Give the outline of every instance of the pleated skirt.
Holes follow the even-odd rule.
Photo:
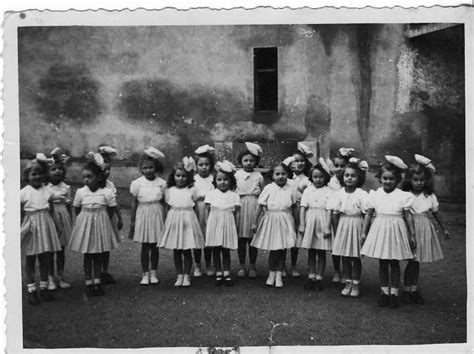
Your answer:
[[[414,253],[415,259],[421,262],[431,262],[443,259],[444,258],[435,227],[430,219],[427,214],[414,214],[414,220],[415,236],[417,244],[416,249]]]
[[[61,245],[53,218],[48,210],[37,210],[39,211],[26,212],[21,226],[21,246],[27,256],[40,254],[46,252],[53,252],[61,250]]]
[[[83,208],[77,217],[68,245],[69,249],[82,253],[100,253],[110,251],[118,246],[117,236],[116,235],[108,214],[106,206],[99,208]]]
[[[295,246],[296,242],[296,237],[294,220],[289,210],[268,210],[260,221],[256,234],[251,243],[252,246],[260,249],[269,250],[278,250],[291,248]]]
[[[198,219],[193,209],[194,208],[171,208],[168,213],[166,219],[163,233],[157,247],[169,249],[179,249],[184,250],[189,249],[204,248],[204,239]]]
[[[296,244],[297,247],[308,249],[332,250],[332,237],[328,238],[324,238],[324,231],[328,226],[328,213],[331,212],[322,208],[308,208],[306,212],[306,226],[305,231],[303,235],[298,237]]]
[[[238,238],[233,211],[229,209],[222,209],[211,207],[209,216],[206,227],[206,237],[205,246],[210,247],[223,246],[221,247],[232,249],[237,249]]]
[[[333,247],[332,254],[347,257],[360,257],[361,247],[361,237],[363,225],[363,218],[362,214],[356,215],[351,215],[341,214],[333,243]]]
[[[61,246],[66,246],[69,240],[72,230],[72,225],[73,225],[71,213],[69,211],[65,203],[61,202],[62,203],[54,203],[53,214],[53,218],[57,226],[58,230],[58,235],[60,242]]]
[[[144,243],[159,243],[164,227],[164,209],[161,202],[147,202],[145,203],[139,203],[137,207],[135,222],[135,227],[132,241]]]
[[[244,195],[240,197],[241,205],[240,219],[239,232],[239,238],[252,238],[253,236],[252,229],[251,231],[252,226],[256,221],[257,212],[258,208],[258,196],[254,195]]]
[[[361,250],[361,255],[367,256],[372,258],[392,260],[401,260],[412,259],[413,255],[410,248],[407,228],[403,218],[397,215],[390,215],[378,214],[373,223],[368,234],[365,242]]]

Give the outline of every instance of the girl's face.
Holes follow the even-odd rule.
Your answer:
[[[28,175],[28,182],[33,188],[37,189],[41,187],[43,183],[43,180],[44,176],[43,171],[37,168],[32,168]]]
[[[91,191],[94,191],[98,189],[100,180],[98,176],[91,171],[86,169],[85,168],[82,172],[82,174],[83,180],[85,185],[88,186]]]
[[[325,184],[325,179],[323,174],[320,170],[316,169],[315,168],[312,172],[312,179],[313,183],[316,188],[320,188],[324,186]]]
[[[256,161],[255,156],[254,156],[251,154],[247,154],[242,157],[241,163],[244,170],[244,171],[248,172],[252,172],[254,170],[256,163]]]
[[[187,180],[187,175],[185,171],[181,169],[179,169],[175,171],[174,177],[176,185],[179,188],[183,188],[186,186]]]
[[[50,166],[48,170],[48,174],[50,181],[54,184],[56,184],[60,182],[63,178],[63,169],[59,166],[55,164],[51,166]]]
[[[425,185],[426,179],[424,173],[419,173],[421,174],[414,174],[411,181],[413,191],[416,193],[420,193],[422,192]]]
[[[397,182],[396,181],[396,177],[393,172],[387,171],[386,171],[382,173],[381,177],[381,181],[383,188],[386,193],[389,193],[393,191],[396,187]]]
[[[343,178],[344,184],[347,188],[352,189],[356,188],[358,180],[358,175],[356,170],[352,168],[345,168],[343,174]]]
[[[156,177],[156,168],[155,164],[151,161],[146,161],[146,160],[142,163],[141,168],[141,172],[142,174],[146,179],[151,181],[155,179]]]
[[[216,185],[219,190],[223,192],[226,192],[230,187],[231,182],[229,176],[226,174],[222,172],[217,172],[216,177]]]
[[[197,161],[197,171],[200,177],[205,178],[209,176],[210,172],[210,166],[211,166],[209,158],[205,157],[199,157]]]
[[[335,172],[337,177],[341,177],[343,173],[345,165],[345,160],[339,157],[336,157],[334,160],[334,164]]]
[[[293,173],[297,174],[295,175],[300,175],[304,171],[306,163],[305,158],[302,156],[298,154],[295,154],[294,156],[295,160],[292,162],[290,167]]]
[[[278,166],[274,169],[273,173],[272,178],[275,183],[279,186],[281,187],[285,185],[287,182],[288,175],[284,168],[282,166]]]
[[[105,179],[108,179],[110,175],[110,171],[111,167],[110,163],[106,162],[105,164],[104,162],[104,166],[103,171]]]

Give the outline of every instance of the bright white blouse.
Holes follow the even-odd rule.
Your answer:
[[[211,207],[224,208],[230,208],[231,210],[235,210],[235,207],[241,205],[240,198],[238,194],[234,192],[229,190],[224,193],[218,189],[214,189],[207,194],[205,198],[205,203],[211,205]]]
[[[53,200],[54,194],[50,189],[45,186],[41,186],[40,188],[36,189],[29,185],[28,185],[21,189],[20,194],[20,201],[24,211],[34,211],[48,209],[50,208],[49,202]]]
[[[360,188],[356,188],[353,193],[347,193],[344,187],[338,191],[333,194],[329,203],[330,207],[334,213],[341,213],[349,215],[354,215],[362,213],[366,213],[368,206],[368,193]]]
[[[402,214],[403,210],[410,209],[413,202],[413,196],[410,192],[405,192],[397,188],[390,193],[386,193],[383,189],[383,187],[381,187],[375,191],[370,191],[368,199],[368,209],[374,209],[379,214],[398,215]]]
[[[439,203],[435,194],[427,195],[421,193],[417,196],[411,193],[413,197],[413,202],[411,206],[411,211],[416,214],[428,212],[438,212],[439,208]]]
[[[117,205],[115,196],[112,189],[108,188],[99,188],[93,193],[88,186],[84,186],[76,191],[75,197],[73,202],[73,206],[75,207],[98,208],[103,206],[114,207]]]
[[[153,202],[163,200],[164,192],[166,188],[166,183],[162,178],[158,177],[151,181],[143,176],[131,182],[130,188],[130,192],[133,196],[137,198],[139,202]]]
[[[236,172],[235,176],[237,183],[236,193],[240,195],[259,195],[262,190],[264,181],[263,177],[260,172],[257,171],[247,172],[242,169]]]
[[[295,188],[287,182],[283,187],[278,186],[275,182],[273,182],[264,188],[258,199],[258,204],[266,206],[269,210],[276,209],[287,209],[292,207],[298,200],[297,196],[297,192]]]
[[[300,206],[310,208],[319,208],[330,209],[329,202],[328,204],[329,199],[334,192],[328,187],[324,186],[320,188],[316,188],[313,184],[304,190],[303,194],[301,199]]]
[[[204,198],[208,192],[209,192],[214,189],[213,180],[213,175],[209,175],[208,177],[204,178],[203,178],[198,174],[197,173],[194,177],[194,186],[197,190],[198,199],[199,198]]]
[[[56,185],[51,184],[53,183],[48,183],[47,187],[52,191],[54,195],[53,198],[53,202],[60,203],[65,202],[63,203],[70,204],[71,202],[71,187],[62,181]]]
[[[172,207],[179,208],[191,208],[195,206],[195,202],[198,198],[198,192],[195,187],[187,188],[188,187],[182,188],[178,188],[174,186],[165,191],[165,199],[166,203]]]

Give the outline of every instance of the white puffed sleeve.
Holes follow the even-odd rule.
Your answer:
[[[265,187],[260,195],[259,194],[258,200],[258,204],[266,206],[268,201],[269,196],[272,188],[272,184],[270,184]]]
[[[113,190],[108,188],[105,188],[105,194],[106,202],[108,207],[113,207],[117,206],[117,204],[115,194]]]
[[[241,206],[241,202],[240,197],[237,193],[233,192],[233,205],[236,206]]]
[[[433,192],[430,197],[431,197],[432,211],[433,212],[438,212],[439,210],[439,203],[437,198],[435,194]]]
[[[414,197],[412,193],[408,192],[403,192],[402,201],[402,208],[405,210],[411,210],[414,202]]]
[[[74,198],[73,205],[75,207],[81,207],[82,205],[82,188],[77,190]]]
[[[135,180],[131,182],[130,189],[130,193],[133,195],[131,196],[137,197],[139,193],[139,185],[138,180]]]
[[[302,197],[300,202],[300,206],[304,207],[308,207],[309,205],[309,189],[305,189],[303,192]]]

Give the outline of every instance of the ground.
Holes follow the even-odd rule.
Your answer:
[[[397,310],[377,307],[376,302],[379,292],[377,260],[363,258],[362,297],[358,299],[343,298],[340,294],[341,287],[331,284],[332,268],[329,257],[323,291],[313,292],[302,290],[306,279],[286,279],[284,289],[267,288],[264,284],[267,274],[267,253],[261,252],[257,261],[258,279],[236,280],[234,287],[216,287],[212,278],[193,279],[191,288],[174,288],[175,275],[171,251],[160,250],[159,276],[161,284],[151,287],[138,286],[141,273],[139,260],[140,246],[125,238],[118,249],[112,252],[110,270],[117,280],[117,284],[106,286],[104,297],[86,298],[84,294],[82,263],[82,254],[67,252],[66,276],[74,288],[55,292],[56,301],[32,306],[23,298],[23,322],[24,346],[29,348],[108,347],[119,348],[187,346],[191,347],[236,346],[268,346],[272,323],[281,323],[275,329],[272,337],[273,345],[337,345],[459,343],[466,342],[466,258],[465,213],[442,212],[452,236],[451,240],[440,239],[445,257],[442,261],[422,265],[420,287],[427,303],[423,305],[403,305]],[[306,275],[307,251],[300,251],[298,267]],[[234,275],[238,266],[237,253],[232,252],[232,270]],[[122,234],[128,233],[129,212],[124,210],[125,227]]]

